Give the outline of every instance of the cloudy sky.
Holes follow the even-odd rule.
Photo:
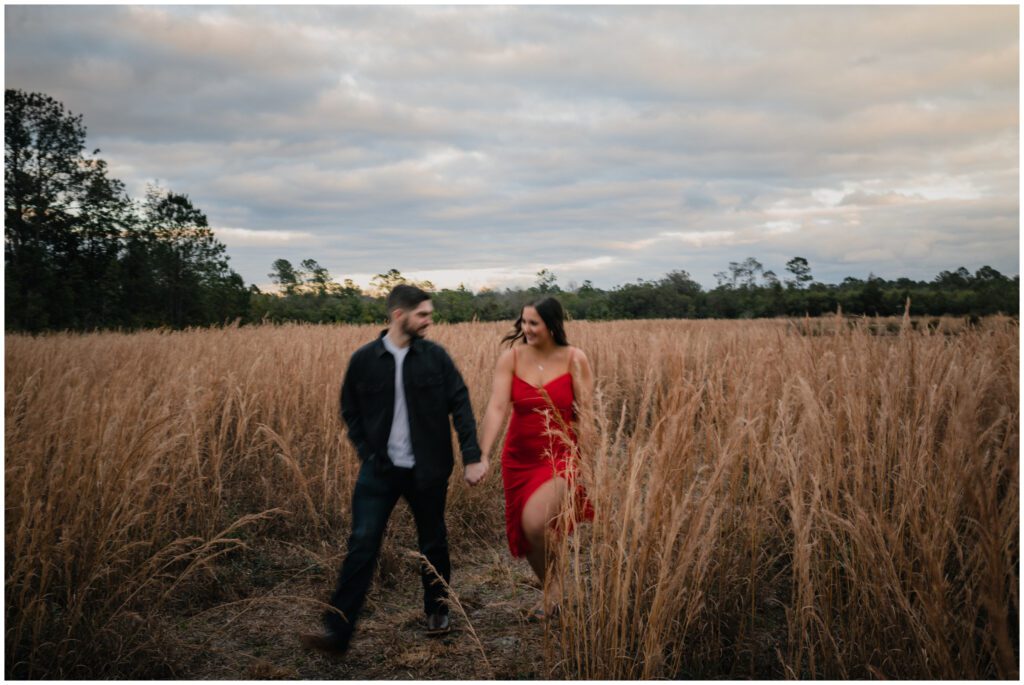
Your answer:
[[[558,7],[12,6],[5,7],[5,87],[45,92],[85,118],[89,143],[138,197],[149,181],[188,195],[206,214],[246,282],[265,285],[272,260],[315,258],[336,277],[367,285],[372,274],[395,268],[443,287],[529,285],[540,268],[552,269],[563,286],[586,279],[603,288],[684,268],[707,287],[730,262],[753,256],[782,276],[789,257],[805,256],[818,280],[837,282],[847,275],[930,279],[943,269],[990,265],[1007,274],[1019,274],[1019,27],[1017,7]]]

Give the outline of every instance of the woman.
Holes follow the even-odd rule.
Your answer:
[[[572,443],[576,438],[573,424],[580,415],[589,416],[593,387],[593,375],[586,355],[566,341],[561,304],[555,298],[547,297],[524,306],[513,331],[501,341],[510,347],[500,355],[496,368],[491,395],[483,422],[481,450],[487,460],[511,406],[512,412],[502,454],[502,473],[505,491],[507,533],[510,550],[515,557],[525,557],[544,587],[552,557],[544,533],[560,512],[562,502],[573,476]],[[534,617],[541,618],[556,608],[561,589],[560,579],[553,577],[547,585],[552,604],[535,608]],[[593,516],[580,491],[583,519]]]

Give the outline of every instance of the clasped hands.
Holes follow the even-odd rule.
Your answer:
[[[464,479],[468,485],[473,486],[480,484],[485,480],[489,469],[489,461],[486,457],[479,462],[473,463],[466,466],[464,470]]]

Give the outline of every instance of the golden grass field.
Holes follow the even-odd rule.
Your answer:
[[[931,326],[892,320],[570,322],[569,341],[587,351],[597,377],[596,429],[580,446],[580,464],[597,518],[558,542],[567,597],[560,620],[543,626],[514,618],[537,597],[524,562],[508,558],[499,472],[475,490],[453,477],[449,505],[457,631],[453,640],[429,642],[416,637],[418,589],[409,516],[397,511],[383,555],[381,577],[349,659],[340,665],[300,651],[293,632],[314,629],[343,553],[356,460],[337,415],[339,384],[350,353],[376,334],[375,327],[290,325],[167,332],[5,336],[5,673],[6,677],[387,678],[1017,678],[1019,673],[1019,328],[1016,319],[993,317],[972,328],[952,318]],[[505,324],[437,325],[429,335],[448,349],[466,379],[480,421]]]

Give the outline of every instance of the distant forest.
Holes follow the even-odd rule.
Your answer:
[[[367,294],[348,279],[340,283],[312,258],[298,264],[279,258],[269,267],[279,292],[263,293],[230,268],[225,246],[215,238],[204,213],[183,194],[151,186],[142,200],[130,198],[122,182],[110,177],[97,149],[86,156],[84,121],[44,94],[5,90],[5,326],[19,331],[170,328],[270,321],[375,323],[386,319],[382,295],[397,283],[413,282],[394,269],[376,275]],[[436,290],[428,281],[418,284],[433,292],[436,319],[445,322],[512,320],[526,302],[546,294],[557,296],[574,319],[737,318],[819,315],[841,311],[853,315],[900,315],[909,296],[913,315],[979,316],[997,313],[1018,315],[1019,275],[1009,277],[986,265],[972,273],[963,267],[939,273],[930,281],[845,278],[839,285],[816,282],[807,259],[797,256],[789,260],[781,277],[750,257],[716,274],[717,286],[707,291],[683,270],[675,270],[656,280],[640,280],[605,290],[587,282],[560,286],[556,274],[542,269],[531,288],[473,292],[465,288]]]

